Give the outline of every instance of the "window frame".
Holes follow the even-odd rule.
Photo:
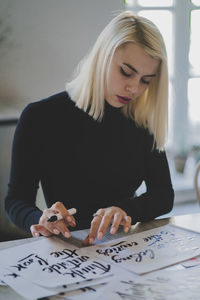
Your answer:
[[[169,139],[167,147],[175,154],[184,152],[188,152],[191,147],[189,136],[190,132],[190,125],[188,109],[189,104],[188,93],[188,85],[189,79],[196,78],[200,78],[200,74],[194,74],[191,69],[189,60],[190,42],[190,20],[192,10],[200,10],[200,5],[193,4],[191,0],[173,0],[172,6],[143,6],[138,3],[138,0],[131,0],[132,4],[128,4],[129,1],[125,1],[125,7],[137,14],[142,10],[148,11],[149,10],[160,10],[172,12],[174,34],[173,35],[174,54],[173,57],[173,73],[168,75],[173,88],[172,93],[171,105],[172,109],[170,113],[170,117],[172,121]]]

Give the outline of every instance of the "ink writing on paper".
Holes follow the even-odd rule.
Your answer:
[[[100,262],[96,260],[91,260],[89,256],[85,255],[81,255],[77,253],[77,249],[71,249],[65,248],[59,251],[53,251],[48,255],[53,258],[53,264],[51,259],[44,258],[36,254],[32,253],[25,257],[18,260],[16,264],[11,266],[17,273],[13,273],[12,275],[16,274],[16,275],[25,270],[30,269],[34,265],[39,267],[38,271],[45,273],[51,274],[55,274],[64,276],[68,278],[79,279],[87,279],[92,277],[92,275],[103,275],[108,274],[111,268],[111,265],[105,262]]]
[[[152,235],[146,236],[148,237],[143,238],[144,242],[152,242],[147,245],[150,246],[151,246],[165,240],[165,236],[168,235],[172,236],[170,237],[175,237],[174,233],[173,233],[169,231],[160,231],[160,233]]]

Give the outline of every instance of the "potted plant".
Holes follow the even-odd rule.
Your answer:
[[[188,156],[188,152],[186,151],[179,151],[181,152],[177,152],[174,156],[174,162],[175,168],[178,173],[182,173],[183,175],[185,166]]]
[[[191,153],[194,158],[196,164],[199,160],[200,162],[200,144],[198,145],[193,145],[191,149]]]

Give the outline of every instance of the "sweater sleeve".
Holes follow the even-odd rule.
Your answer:
[[[146,192],[138,196],[128,198],[121,201],[118,206],[125,210],[127,214],[131,216],[133,223],[153,220],[155,218],[159,216],[167,213],[171,211],[173,207],[174,197],[174,191],[172,186],[169,168],[167,159],[165,151],[159,151],[155,149],[150,149],[150,146],[145,158],[145,170],[144,181],[146,185]]]
[[[11,168],[7,194],[5,200],[5,208],[10,220],[19,227],[30,232],[30,225],[37,224],[42,213],[35,205],[37,192],[39,184],[40,173],[39,150],[38,137],[37,139],[38,131],[33,111],[34,111],[34,104],[29,104],[22,113],[17,125],[14,136],[12,149]]]

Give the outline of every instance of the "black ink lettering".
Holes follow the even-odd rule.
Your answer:
[[[155,255],[153,251],[154,250],[148,249],[147,250],[138,252],[139,253],[135,253],[131,255],[125,257],[121,257],[118,255],[114,255],[110,258],[116,263],[120,263],[124,261],[134,259],[136,263],[137,262],[141,262],[143,258],[143,256],[145,256],[149,255],[150,260],[155,258]]]
[[[20,262],[30,258],[31,257],[35,255],[33,254],[28,255],[27,257],[23,258],[20,260],[18,261]]]
[[[19,262],[17,265],[12,266],[12,267],[17,268],[18,271],[21,271],[22,269],[26,269],[29,265],[33,263],[33,258],[34,254],[31,254],[26,257],[19,260],[20,264]]]
[[[48,265],[48,261],[42,258],[37,255],[33,254],[31,254],[29,255],[24,258],[20,259],[18,264],[11,267],[17,268],[18,271],[20,271],[24,269],[27,269],[31,264],[35,263],[35,261],[39,263],[39,265]]]
[[[46,258],[46,260],[42,258],[37,255],[34,256],[38,259],[39,266],[40,265],[48,265],[48,262]]]
[[[79,269],[79,270],[72,269],[64,274],[65,275],[69,275],[73,278],[80,277],[84,279],[87,279],[85,275],[91,272],[94,274],[97,274],[97,271],[100,270],[104,272],[100,274],[104,274],[110,271],[111,266],[109,264],[107,265],[106,266],[101,263],[94,261],[94,262],[84,267]]]
[[[95,289],[91,287],[86,287],[79,289],[84,292],[91,291],[92,292],[96,292],[96,289]]]
[[[127,248],[134,247],[132,246],[137,246],[138,244],[138,243],[133,241],[131,242],[127,242],[126,244],[122,244],[126,242],[123,242],[125,241],[121,242],[120,243],[109,246],[109,248],[103,249],[98,249],[95,251],[99,254],[103,254],[105,256],[109,256],[109,255],[114,253],[118,254],[119,253]]]
[[[10,273],[12,274],[7,274],[4,276],[8,276],[14,278],[20,277],[20,275],[15,273]]]
[[[61,256],[65,256],[65,260],[66,259],[70,257],[73,258],[74,256],[78,256],[77,252],[76,254],[76,249],[72,250],[68,249],[63,249],[62,251],[54,252],[53,252],[49,254],[57,258]]]

